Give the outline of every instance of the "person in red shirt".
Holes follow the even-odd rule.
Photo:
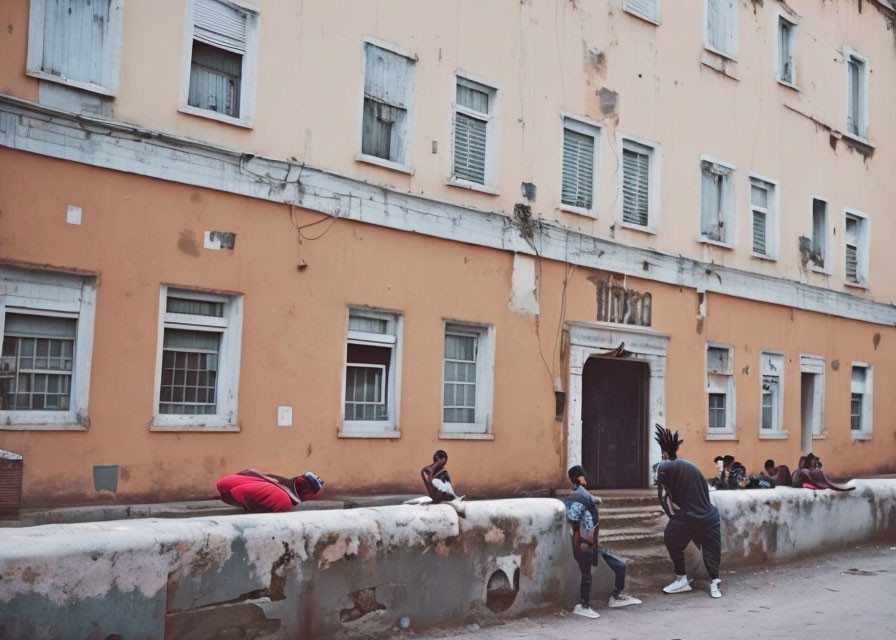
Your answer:
[[[241,507],[250,512],[283,512],[304,501],[317,499],[321,493],[324,482],[320,476],[310,472],[291,478],[287,478],[273,474],[266,474],[253,469],[249,469],[230,475],[224,476],[217,481],[216,488],[222,500],[228,504]]]

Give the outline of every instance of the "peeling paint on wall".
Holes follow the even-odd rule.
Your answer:
[[[522,315],[537,315],[539,311],[539,305],[537,293],[536,262],[534,258],[521,254],[514,254],[510,296],[507,307],[513,312]]]
[[[599,100],[599,108],[602,116],[601,119],[611,121],[614,125],[618,124],[619,116],[618,110],[619,106],[619,94],[605,87],[601,87],[596,93]]]

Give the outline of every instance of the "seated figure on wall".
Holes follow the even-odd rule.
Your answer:
[[[797,469],[793,472],[792,481],[794,487],[800,487],[817,490],[824,489],[830,489],[840,491],[847,491],[854,490],[855,486],[849,486],[831,481],[826,475],[822,469],[821,460],[811,452],[800,458]]]
[[[769,481],[772,487],[779,486],[791,486],[792,480],[790,469],[785,465],[776,466],[773,459],[768,459],[764,465],[764,469],[760,474],[760,478]]]
[[[324,483],[322,478],[311,472],[291,478],[287,478],[273,474],[266,474],[254,469],[247,469],[231,475],[224,476],[217,481],[216,488],[222,500],[228,504],[241,507],[250,512],[285,512],[301,502],[318,498]]]
[[[734,456],[730,455],[725,455],[724,457],[718,456],[715,460],[720,469],[720,474],[718,486],[719,489],[733,489],[750,488],[752,479],[747,474],[744,465],[735,460]]]
[[[428,465],[421,470],[421,476],[429,497],[424,497],[407,500],[404,504],[446,503],[456,510],[459,516],[465,517],[465,505],[463,501],[463,496],[458,496],[454,490],[446,466],[448,458],[447,453],[443,450],[438,450],[434,453],[432,464]]]

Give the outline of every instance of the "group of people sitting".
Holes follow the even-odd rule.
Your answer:
[[[799,459],[797,469],[791,472],[787,465],[776,465],[773,459],[766,460],[762,471],[757,475],[748,475],[744,466],[731,455],[717,456],[714,461],[719,468],[719,476],[709,480],[710,485],[718,489],[769,488],[783,486],[812,489],[831,489],[841,491],[853,490],[855,487],[842,484],[830,480],[823,471],[821,460],[811,452]]]

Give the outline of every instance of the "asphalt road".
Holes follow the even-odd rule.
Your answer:
[[[708,583],[696,581],[692,592],[668,595],[655,588],[631,589],[631,593],[643,600],[643,605],[609,610],[603,602],[591,603],[602,616],[592,621],[564,611],[540,617],[526,618],[487,628],[462,628],[452,633],[430,634],[428,638],[477,640],[536,639],[699,640],[765,640],[789,638],[805,638],[813,640],[896,640],[896,545],[868,545],[790,564],[738,571],[721,571],[723,598],[715,600],[708,596]]]

